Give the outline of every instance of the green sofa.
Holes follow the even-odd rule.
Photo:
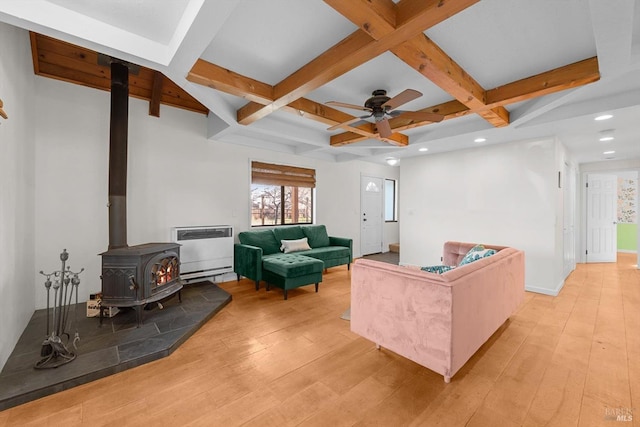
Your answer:
[[[234,270],[239,279],[243,276],[255,281],[256,290],[260,289],[260,281],[266,281],[268,290],[270,285],[282,288],[285,292],[285,300],[289,289],[315,283],[317,292],[318,283],[322,280],[322,270],[332,267],[346,264],[349,270],[352,259],[352,239],[329,236],[324,225],[316,225],[302,226],[294,225],[246,231],[238,234],[239,243],[234,244]],[[282,240],[298,240],[306,237],[311,249],[289,253],[281,252]]]

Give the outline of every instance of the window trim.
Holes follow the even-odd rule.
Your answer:
[[[393,179],[384,178],[384,197],[385,201],[384,212],[384,217],[385,223],[393,223],[398,222],[397,201],[398,201],[397,192],[397,180]],[[386,207],[387,199],[387,182],[393,182],[393,219],[387,219],[387,205]]]
[[[273,164],[255,161],[251,161],[250,168],[250,219],[249,217],[250,228],[296,225],[310,225],[315,223],[315,169],[297,167],[293,166]],[[280,187],[280,201],[279,224],[253,224],[253,199],[252,194],[254,185],[259,185],[275,187]],[[294,191],[298,192],[300,188],[310,188],[310,203],[311,209],[309,217],[309,222],[286,222],[286,195],[285,188],[290,187]]]

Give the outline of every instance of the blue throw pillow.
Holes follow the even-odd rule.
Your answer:
[[[424,271],[439,274],[449,271],[455,268],[455,266],[437,265],[433,266],[429,266],[421,267],[421,270]]]
[[[485,249],[483,245],[476,245],[468,251],[464,257],[459,264],[459,266],[462,266],[483,258],[490,256],[497,252],[493,249]]]

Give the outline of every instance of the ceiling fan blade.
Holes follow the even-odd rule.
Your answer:
[[[376,124],[378,132],[382,138],[387,138],[391,136],[392,135],[392,131],[389,123],[387,119],[383,119],[383,120],[376,122]]]
[[[346,126],[370,117],[372,116],[370,115],[365,115],[367,116],[355,117],[352,119],[345,122],[339,123],[327,129],[328,130],[335,130],[344,126]]]
[[[402,92],[387,101],[383,105],[382,103],[382,108],[387,110],[391,110],[396,108],[408,102],[418,98],[418,97],[423,96],[421,92],[411,89],[407,89]]]
[[[399,115],[395,117],[397,117],[409,119],[415,121],[420,121],[439,122],[443,120],[444,116],[440,114],[428,112],[422,112],[418,111],[414,112],[410,111],[404,111]]]
[[[327,105],[340,107],[354,109],[365,111],[372,111],[370,108],[353,104],[344,103],[336,101],[331,101],[324,103]]]

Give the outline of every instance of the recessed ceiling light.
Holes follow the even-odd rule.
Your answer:
[[[614,139],[614,130],[612,129],[606,129],[608,130],[603,130],[599,132],[600,136],[599,141],[603,142],[610,141]]]
[[[599,116],[598,116],[593,120],[599,121],[611,119],[614,116],[610,114],[604,114]]]
[[[478,143],[485,142],[487,138],[479,137],[475,139],[474,142]]]
[[[608,155],[613,154],[616,152],[612,150],[611,151],[607,151],[603,152],[604,155]]]
[[[417,151],[424,152],[428,151],[428,148],[424,147],[421,148]]]

